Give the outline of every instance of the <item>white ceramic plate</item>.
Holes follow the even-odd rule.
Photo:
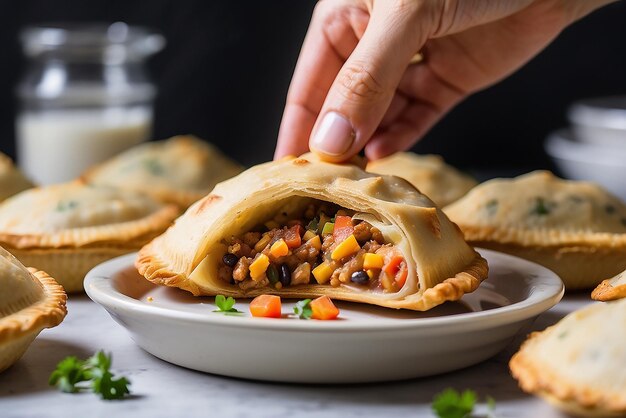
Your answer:
[[[474,293],[464,296],[461,302],[444,304],[427,312],[400,311],[352,303],[336,302],[341,311],[340,319],[333,321],[300,320],[286,315],[282,319],[254,318],[248,314],[248,300],[238,300],[236,308],[246,312],[245,316],[228,316],[212,312],[215,308],[213,297],[192,297],[185,291],[153,285],[140,276],[133,267],[134,253],[102,263],[87,274],[85,288],[90,298],[104,307],[116,321],[126,328],[139,346],[163,360],[192,369],[228,376],[262,380],[319,383],[369,382],[412,378],[446,372],[474,364],[493,356],[505,347],[523,326],[559,301],[563,294],[563,283],[553,272],[536,264],[518,258],[487,250],[479,250],[491,266],[489,276]],[[283,301],[283,313],[291,313],[295,301]]]

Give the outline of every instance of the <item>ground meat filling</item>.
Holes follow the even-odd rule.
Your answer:
[[[272,286],[276,289],[309,283],[329,284],[335,287],[346,284],[388,292],[397,292],[405,283],[408,271],[406,263],[399,249],[385,241],[381,231],[365,221],[353,219],[354,212],[331,205],[322,203],[309,205],[298,219],[289,219],[286,213],[280,213],[276,218],[265,223],[263,227],[237,237],[233,236],[226,243],[228,248],[218,272],[218,277],[224,281],[244,289]]]

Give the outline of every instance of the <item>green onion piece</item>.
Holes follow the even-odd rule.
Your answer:
[[[322,232],[322,235],[325,235],[332,234],[334,230],[334,223],[328,222],[327,221],[324,225]]]
[[[315,218],[309,222],[306,228],[308,229],[306,230],[312,230],[310,231],[316,232],[318,228],[318,220],[319,219]]]

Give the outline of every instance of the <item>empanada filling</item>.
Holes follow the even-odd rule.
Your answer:
[[[262,226],[239,236],[234,236],[226,242],[228,249],[222,260],[218,273],[221,280],[244,289],[268,287],[279,289],[288,286],[308,284],[329,284],[335,287],[348,285],[386,292],[396,292],[402,288],[408,275],[407,264],[400,250],[391,243],[386,243],[381,231],[366,221],[353,218],[355,212],[326,202],[316,201],[307,206],[301,215],[292,219],[284,211]]]

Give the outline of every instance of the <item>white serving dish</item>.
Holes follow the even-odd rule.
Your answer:
[[[243,317],[229,316],[212,312],[215,308],[213,297],[194,297],[183,290],[156,286],[139,275],[133,267],[134,254],[119,257],[97,266],[86,277],[85,288],[89,297],[104,307],[116,321],[127,329],[136,343],[150,353],[168,362],[200,371],[241,378],[308,383],[338,383],[383,381],[413,378],[447,372],[481,362],[502,350],[520,330],[537,316],[557,303],[563,295],[563,283],[552,271],[528,261],[488,250],[479,250],[490,264],[489,278],[473,293],[464,296],[462,302],[443,305],[424,313],[388,309],[353,303],[336,303],[341,310],[340,319],[332,321],[300,320],[286,315],[281,319],[253,318],[248,313],[248,300],[238,300],[236,307],[247,314]],[[295,301],[283,301],[283,313],[291,312]]]
[[[571,105],[568,111],[568,118],[572,124],[572,128],[577,140],[587,143],[605,147],[617,147],[626,149],[626,96],[613,96],[611,97],[602,97],[583,100],[577,102]]]
[[[551,134],[547,139],[545,145],[546,151],[564,176],[571,179],[592,181],[601,185],[621,199],[626,200],[626,148],[622,149],[607,147],[600,145],[581,142],[577,141],[571,129],[562,129]]]

